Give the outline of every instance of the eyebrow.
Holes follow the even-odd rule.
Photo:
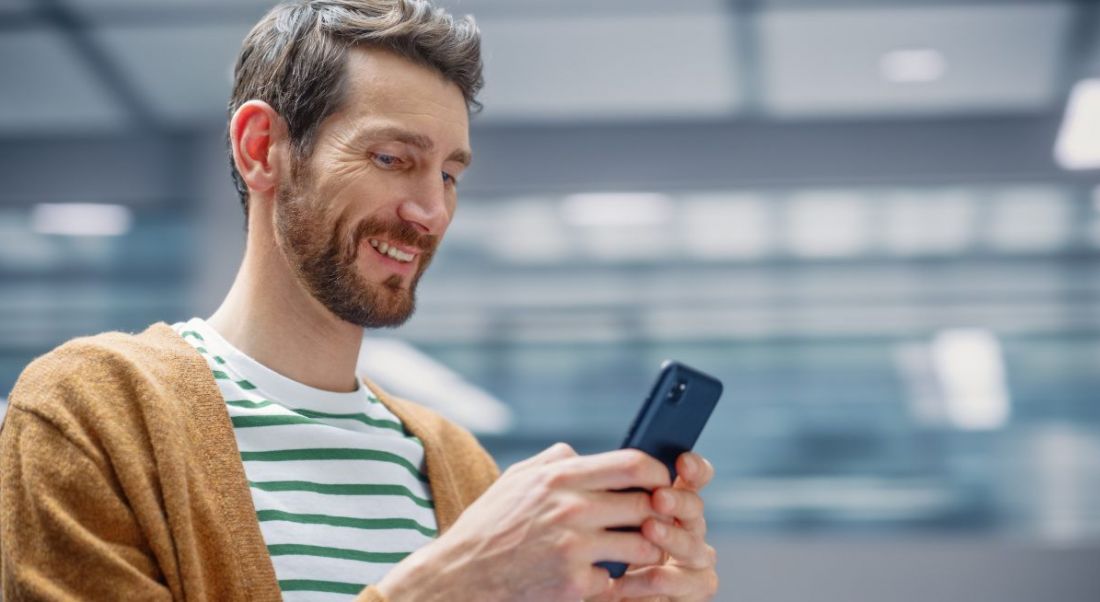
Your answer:
[[[385,126],[386,127],[369,128],[363,131],[357,138],[363,141],[394,140],[418,148],[424,151],[431,151],[434,147],[433,141],[428,137],[399,127]],[[445,161],[455,161],[468,168],[472,160],[471,151],[464,149],[456,149],[447,157]]]

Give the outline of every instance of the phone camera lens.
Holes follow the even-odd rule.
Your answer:
[[[683,380],[679,380],[669,391],[667,398],[669,403],[674,405],[679,403],[683,398],[683,396],[687,388],[687,383]]]

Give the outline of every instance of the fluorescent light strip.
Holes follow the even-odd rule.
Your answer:
[[[667,195],[655,193],[589,193],[571,195],[565,198],[562,204],[563,219],[573,226],[588,227],[647,226],[664,224],[671,220],[673,212],[672,201]]]
[[[911,49],[898,49],[883,54],[879,62],[880,74],[884,80],[894,83],[912,84],[917,83],[929,83],[942,79],[946,71],[946,61],[944,55],[935,49],[925,48],[915,48]]]
[[[72,236],[121,236],[129,231],[133,221],[130,209],[122,205],[83,203],[45,203],[34,206],[31,215],[31,226],[33,231],[40,234]]]

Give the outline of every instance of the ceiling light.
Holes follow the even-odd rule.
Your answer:
[[[119,236],[129,231],[132,223],[132,214],[128,208],[120,205],[84,203],[45,203],[34,206],[31,215],[31,226],[33,231],[40,234],[75,236]]]
[[[933,365],[942,387],[949,422],[957,428],[965,430],[988,430],[1003,427],[1007,422],[1011,410],[1002,351],[998,338],[991,332],[979,329],[958,329],[940,332],[934,337],[931,348]]]
[[[946,61],[944,55],[935,49],[925,48],[914,48],[912,49],[899,49],[888,52],[882,55],[879,61],[880,75],[884,80],[894,83],[928,83],[941,79],[946,71]]]
[[[1077,83],[1071,92],[1054,150],[1055,158],[1061,167],[1072,170],[1100,168],[1100,79],[1087,79]]]
[[[1000,191],[993,200],[986,218],[990,245],[1000,250],[1020,252],[1041,252],[1059,249],[1069,244],[1073,222],[1073,210],[1066,192],[1061,188],[1046,186],[1011,187]]]
[[[920,190],[920,189],[892,191],[884,194],[882,205],[884,211],[882,228],[876,229],[883,245],[889,252],[899,255],[958,254],[971,244],[974,232],[975,214],[974,191],[967,189]]]
[[[566,222],[576,226],[587,227],[614,226],[648,226],[664,224],[670,221],[673,213],[672,202],[668,195],[652,193],[587,193],[570,195],[564,199],[562,206],[563,217]]]
[[[738,194],[719,194],[691,196],[684,203],[681,212],[682,231],[679,246],[692,256],[707,259],[752,259],[764,256],[771,250],[774,234],[774,227],[766,198],[750,193]]]
[[[867,245],[871,227],[868,208],[863,195],[855,191],[823,191],[796,192],[786,207],[787,242],[790,250],[796,255],[813,258],[828,258],[852,256],[861,253]]]

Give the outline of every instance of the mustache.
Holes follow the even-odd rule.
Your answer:
[[[370,238],[385,238],[390,242],[406,247],[413,248],[426,257],[433,255],[440,241],[440,236],[420,233],[414,226],[406,222],[388,222],[375,218],[367,218],[356,225],[355,229],[351,237],[352,252],[349,256],[353,258],[357,255],[361,242]]]

